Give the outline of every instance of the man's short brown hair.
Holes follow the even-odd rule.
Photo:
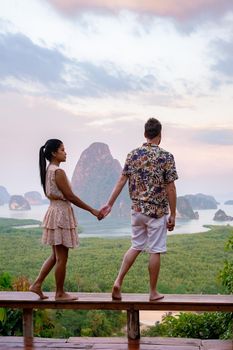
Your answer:
[[[162,129],[162,125],[161,125],[160,121],[154,118],[150,118],[145,124],[145,137],[149,139],[152,139],[156,137],[160,134]]]

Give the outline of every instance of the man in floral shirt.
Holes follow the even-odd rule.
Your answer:
[[[156,289],[160,266],[160,254],[166,252],[166,246],[167,228],[170,232],[175,228],[176,205],[176,190],[174,181],[178,178],[173,155],[159,147],[161,139],[161,124],[156,118],[150,118],[145,125],[145,131],[144,135],[147,140],[142,146],[134,150],[128,154],[122,174],[113,191],[107,203],[101,210],[104,216],[108,215],[114,203],[127,181],[129,181],[129,192],[132,203],[131,221],[132,227],[132,244],[130,249],[126,252],[119,272],[112,289],[112,298],[121,300],[121,285],[126,274],[139,254],[148,246],[148,250],[150,254],[149,263],[150,287],[150,292],[149,299],[152,301],[160,299],[164,297]]]

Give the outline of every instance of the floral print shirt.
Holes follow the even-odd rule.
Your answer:
[[[132,209],[136,211],[155,218],[159,218],[169,213],[169,209],[168,200],[166,192],[166,185],[171,182],[175,181],[178,177],[176,170],[175,163],[173,155],[154,144],[144,143],[142,146],[130,152],[127,157],[122,174],[129,178],[129,192],[132,203]]]

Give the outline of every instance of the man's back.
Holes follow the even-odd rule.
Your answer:
[[[136,211],[141,212],[152,217],[158,218],[168,213],[168,204],[166,192],[166,184],[177,179],[177,175],[173,155],[156,145],[155,144],[145,143],[140,147],[130,152],[127,157],[125,165],[122,173],[127,176],[129,180],[129,191],[132,202],[132,208]]]

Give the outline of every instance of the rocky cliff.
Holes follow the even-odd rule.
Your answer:
[[[30,210],[31,208],[29,203],[23,196],[19,195],[14,195],[10,197],[9,205],[9,209],[12,210],[19,211]]]
[[[0,186],[0,205],[2,205],[8,203],[10,198],[10,195],[7,190],[4,186]]]
[[[83,200],[95,208],[99,208],[104,204],[105,204],[115,185],[121,173],[122,168],[118,160],[113,158],[109,149],[108,145],[99,142],[95,142],[88,147],[81,155],[75,168],[72,178],[72,187],[75,193]],[[128,216],[130,211],[130,202],[128,194],[127,184],[115,203],[111,214],[113,217]],[[79,210],[79,215],[84,215],[86,214],[83,210]]]
[[[199,217],[198,213],[193,211],[193,210],[189,202],[186,197],[187,196],[181,196],[177,197],[177,218],[186,219],[198,219]]]
[[[199,193],[194,195],[190,194],[184,196],[189,202],[193,210],[194,209],[200,210],[205,209],[217,209],[217,205],[219,204],[215,199],[213,196],[202,194],[203,193]]]
[[[216,221],[232,221],[233,219],[233,217],[231,216],[226,215],[226,214],[223,210],[219,209],[215,214],[213,220]]]
[[[30,205],[39,205],[43,204],[43,200],[41,194],[39,192],[35,191],[29,191],[31,192],[27,192],[24,194],[24,198],[28,201]]]

